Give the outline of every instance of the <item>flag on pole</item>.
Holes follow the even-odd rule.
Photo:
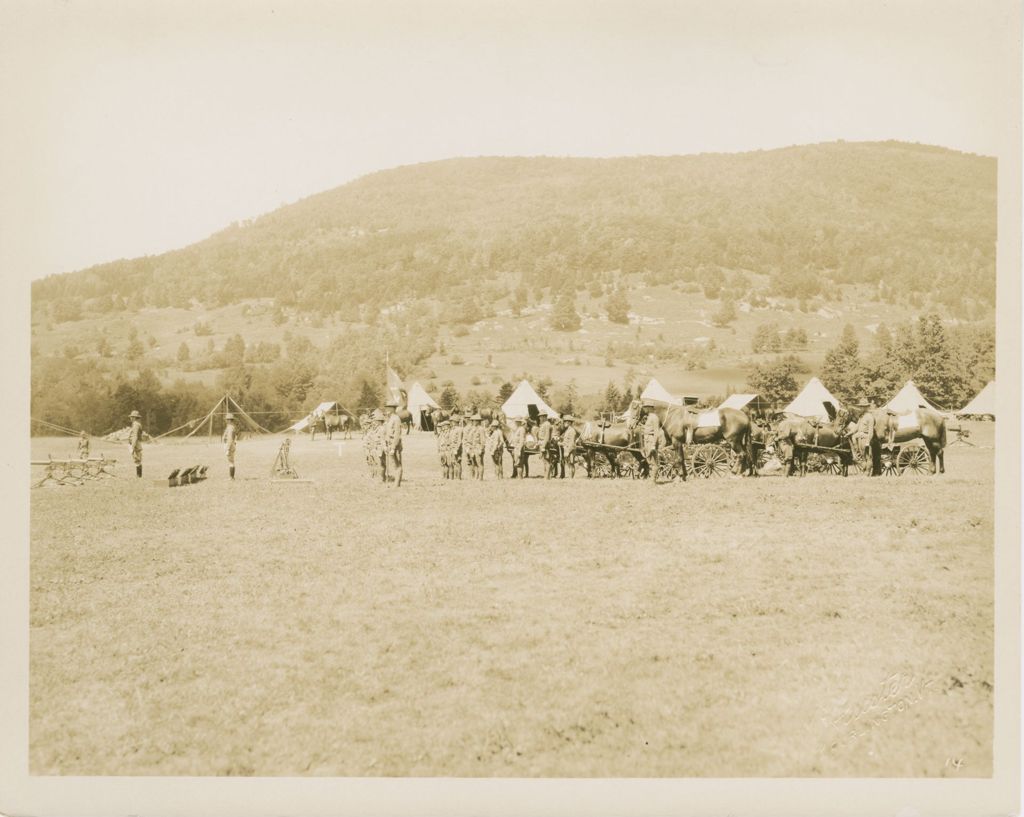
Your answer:
[[[398,402],[401,407],[405,408],[406,398],[406,391],[403,383],[395,371],[388,366],[386,369],[386,388],[388,397]]]

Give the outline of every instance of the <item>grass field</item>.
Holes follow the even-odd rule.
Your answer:
[[[945,477],[725,479],[661,485],[612,480],[443,482],[430,434],[407,437],[406,482],[398,492],[368,480],[360,442],[295,441],[292,462],[312,484],[274,484],[268,476],[279,439],[245,440],[238,446],[239,481],[230,483],[219,444],[171,443],[146,447],[146,479],[130,477],[124,447],[101,443],[97,449],[121,458],[116,479],[80,487],[42,487],[31,493],[30,771],[34,774],[109,775],[712,776],[988,776],[993,769],[993,425],[976,425],[973,448],[950,448]],[[199,485],[167,490],[151,480],[193,462],[211,465],[212,478]],[[70,453],[73,440],[33,439],[33,457]]]

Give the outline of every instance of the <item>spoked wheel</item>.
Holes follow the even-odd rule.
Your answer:
[[[931,470],[931,462],[928,453],[923,446],[911,446],[901,450],[897,458],[897,469],[900,474],[908,473],[915,474],[930,474]]]
[[[618,461],[619,473],[621,477],[626,478],[637,479],[642,476],[642,469],[640,464],[633,454],[629,453],[624,456],[620,455]]]
[[[692,459],[692,469],[696,475],[706,478],[725,476],[730,473],[730,467],[729,452],[721,446],[715,445],[699,445],[694,452]]]
[[[656,479],[659,481],[671,481],[680,475],[681,471],[679,467],[678,456],[674,450],[667,448],[662,448],[658,452]]]
[[[882,475],[887,476],[897,475],[900,473],[898,463],[899,453],[899,449],[883,449],[881,453],[881,467]]]
[[[822,472],[834,475],[840,475],[842,472],[842,464],[838,456],[830,455],[823,455],[821,467]]]
[[[578,450],[573,453],[572,461],[577,469],[582,469],[585,473],[589,475],[588,460],[584,453]]]
[[[590,476],[602,478],[610,478],[614,475],[614,471],[610,461],[604,453],[598,452],[593,455],[591,465]]]

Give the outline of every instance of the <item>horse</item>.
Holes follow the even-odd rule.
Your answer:
[[[404,428],[405,434],[407,435],[411,432],[413,425],[413,418],[412,413],[405,408],[398,408],[396,412]]]
[[[756,477],[752,440],[751,420],[745,412],[727,407],[715,410],[718,422],[709,426],[699,426],[701,412],[693,411],[684,406],[667,405],[643,406],[636,400],[631,408],[639,425],[647,415],[652,413],[658,416],[662,433],[667,440],[669,446],[676,449],[679,458],[682,478],[685,482],[687,476],[684,445],[691,444],[727,443],[737,456],[734,472],[738,475],[748,474]]]
[[[590,421],[585,423],[580,434],[580,446],[583,450],[587,465],[588,476],[592,474],[594,450],[587,443],[626,449],[639,446],[639,430],[636,425],[625,423],[611,423],[604,421]],[[600,453],[604,454],[610,463],[613,476],[617,477],[621,474],[618,460],[619,452],[603,448]],[[646,463],[642,462],[641,467],[646,475]]]
[[[347,414],[342,413],[335,409],[334,411],[324,414],[317,418],[310,424],[311,440],[315,440],[317,431],[319,430],[326,435],[328,440],[332,439],[334,431],[342,432],[346,431],[346,438],[350,438],[349,424],[350,418]]]
[[[872,475],[881,475],[881,452],[883,447],[919,439],[923,442],[929,456],[932,476],[938,473],[944,474],[944,450],[947,440],[946,418],[941,414],[930,409],[918,408],[899,416],[884,409],[865,412],[871,416],[871,421],[865,421],[865,426],[873,426],[869,442],[871,455]]]
[[[789,417],[781,420],[774,429],[771,436],[783,455],[781,459],[787,464],[786,476],[792,476],[795,472],[804,477],[807,470],[807,461],[810,453],[805,446],[818,446],[832,448],[849,448],[852,456],[853,448],[847,424],[837,417],[833,423],[820,423],[808,418],[798,417]],[[842,456],[841,461],[842,475],[847,476],[849,460]]]

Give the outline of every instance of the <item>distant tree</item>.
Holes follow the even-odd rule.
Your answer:
[[[556,301],[551,318],[551,327],[558,331],[577,331],[581,325],[581,319],[576,310],[574,297],[566,291]]]
[[[913,379],[924,396],[940,407],[948,409],[961,405],[969,396],[969,388],[965,374],[959,367],[946,336],[945,329],[939,316],[934,313],[919,317],[917,332],[919,357],[913,373]]]
[[[630,320],[628,316],[630,305],[627,297],[623,291],[617,288],[613,293],[608,296],[606,303],[606,308],[609,321],[620,324],[628,324]]]
[[[144,350],[143,344],[138,337],[135,337],[130,340],[126,351],[126,355],[129,360],[137,360],[142,357]]]
[[[777,352],[781,350],[782,346],[782,340],[779,333],[778,325],[772,322],[758,325],[752,338],[751,346],[753,353],[768,352]]]
[[[244,340],[240,334],[233,334],[225,343],[223,351],[223,356],[227,366],[237,366],[242,364],[245,358],[246,345]]]
[[[438,401],[443,410],[453,411],[458,405],[459,401],[459,395],[454,385],[451,381],[447,381],[442,385],[442,390],[439,396]]]
[[[380,401],[380,393],[376,387],[368,380],[364,379],[361,384],[360,394],[357,400],[357,410],[366,412],[371,411],[375,408],[379,407]],[[444,396],[442,393],[442,401]]]
[[[500,404],[503,404],[507,401],[514,391],[514,387],[510,382],[506,381],[499,386],[497,399]]]
[[[517,317],[521,312],[529,304],[528,292],[527,287],[523,284],[519,284],[514,292],[511,309]]]
[[[178,362],[187,362],[190,358],[190,350],[187,343],[182,342],[178,348],[177,357]]]
[[[734,305],[731,299],[723,299],[719,308],[712,316],[712,323],[719,328],[724,328],[734,321],[737,317]]]
[[[603,412],[618,412],[622,399],[622,394],[614,382],[610,380],[604,392],[600,410]]]
[[[794,350],[801,350],[806,349],[808,342],[806,331],[801,327],[792,327],[786,331],[783,341],[783,348]]]
[[[848,323],[844,328],[837,345],[826,354],[820,372],[820,380],[841,402],[853,404],[864,391],[865,383],[865,374],[859,358],[859,344],[854,327]]]
[[[199,337],[212,335],[212,329],[208,323],[204,322],[196,322],[193,327],[194,334]]]
[[[759,395],[765,400],[777,406],[781,406],[791,401],[798,391],[796,375],[802,370],[802,363],[792,355],[784,357],[765,362],[755,367],[748,378],[747,383],[750,391]]]

